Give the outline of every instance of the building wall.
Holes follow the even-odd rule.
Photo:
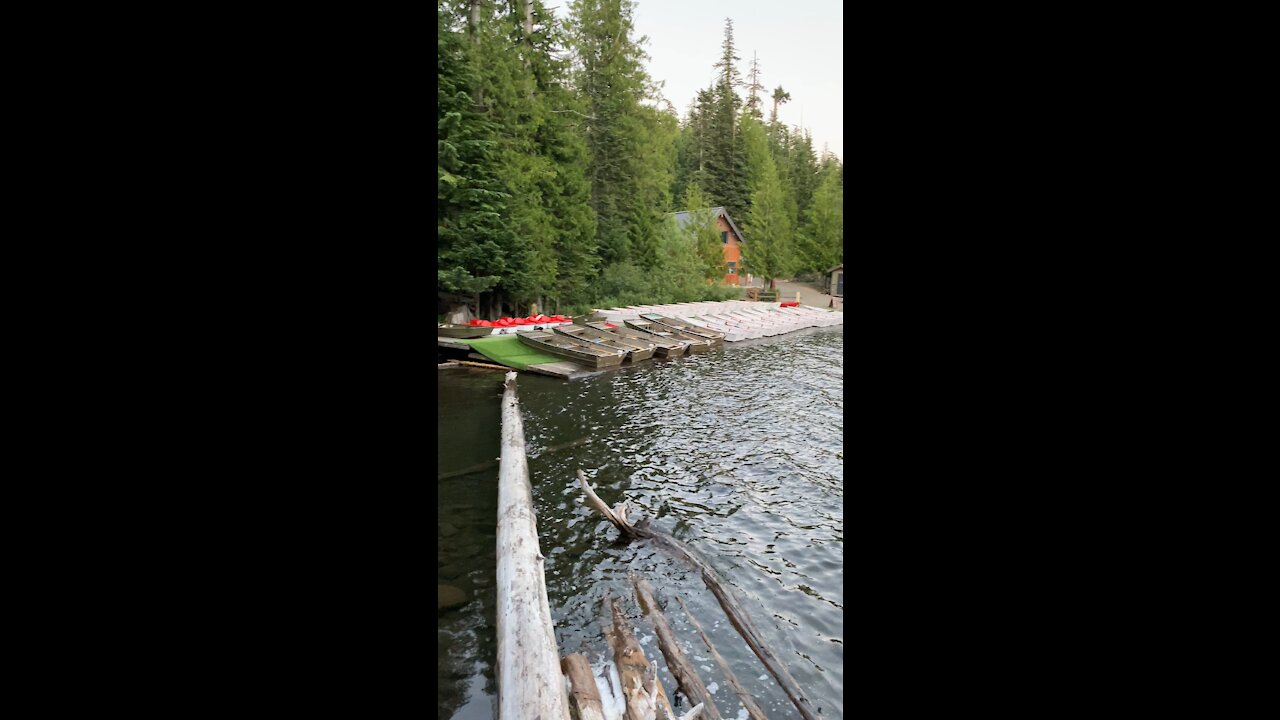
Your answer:
[[[741,268],[741,253],[740,249],[741,241],[723,216],[718,216],[717,221],[718,232],[728,232],[728,242],[723,244],[724,258],[726,273],[724,283],[730,285],[740,285],[739,277],[743,274]],[[728,271],[728,266],[730,262],[736,263],[736,270],[731,275]]]
[[[844,274],[842,265],[831,273],[829,281],[828,294],[833,296],[836,295],[838,290],[842,290],[839,286],[838,278]]]

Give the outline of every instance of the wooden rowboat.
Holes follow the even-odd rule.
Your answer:
[[[657,347],[652,343],[624,338],[584,325],[569,325],[555,328],[554,332],[588,342],[599,343],[607,347],[625,352],[627,360],[634,362],[642,361],[652,357]]]
[[[723,345],[725,335],[704,327],[700,327],[690,323],[686,319],[658,314],[643,314],[641,318],[680,332],[705,340],[714,348]]]
[[[598,368],[616,367],[621,364],[626,355],[624,351],[613,349],[597,343],[592,343],[547,331],[532,331],[516,333],[517,338],[523,343],[541,351],[570,359],[589,367]]]
[[[669,336],[660,336],[634,329],[621,324],[616,324],[608,322],[588,322],[586,326],[626,339],[655,346],[655,355],[662,357],[673,357],[680,356],[686,353],[689,347],[688,343]]]
[[[703,338],[687,334],[664,325],[660,325],[648,320],[628,320],[624,323],[634,329],[665,337],[683,341],[689,344],[689,353],[702,353],[712,349],[709,341]]]
[[[487,337],[493,334],[495,328],[491,327],[448,324],[440,324],[438,327],[438,336],[442,337],[461,338],[474,338]]]

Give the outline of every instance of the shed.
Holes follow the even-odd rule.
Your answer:
[[[843,297],[844,291],[844,279],[843,264],[839,264],[828,271],[829,277],[829,294],[836,297]]]

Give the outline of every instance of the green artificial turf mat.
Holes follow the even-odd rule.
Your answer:
[[[543,353],[521,342],[514,334],[471,339],[461,339],[457,341],[468,345],[477,352],[499,363],[521,370],[525,370],[532,365],[559,361],[563,359]]]

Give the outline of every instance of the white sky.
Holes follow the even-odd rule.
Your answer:
[[[738,70],[747,83],[753,51],[758,55],[765,121],[772,106],[772,90],[779,85],[792,96],[790,101],[779,106],[779,120],[789,126],[801,125],[812,133],[815,152],[820,156],[824,142],[843,163],[843,2],[833,0],[636,0],[634,18],[637,35],[647,36],[648,72],[653,79],[664,82],[664,94],[676,107],[682,120],[698,90],[709,86],[715,77],[714,65],[721,50],[725,17],[732,18]],[[557,15],[564,17],[568,15],[568,0],[547,0],[547,5],[558,4]],[[739,95],[746,99],[746,89],[739,89]]]

